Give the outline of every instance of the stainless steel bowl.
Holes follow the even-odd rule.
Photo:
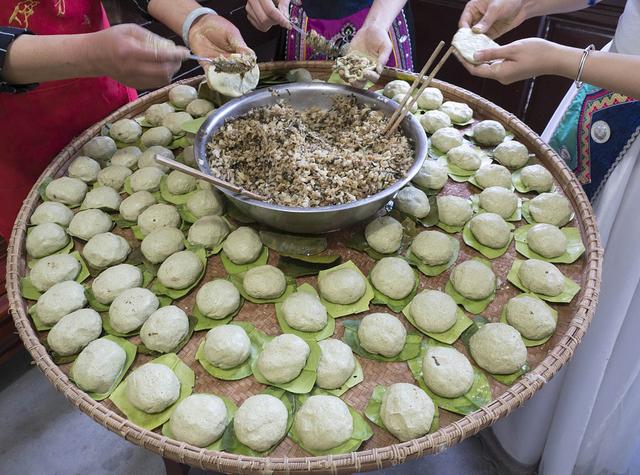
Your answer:
[[[277,229],[294,233],[320,234],[337,230],[366,219],[373,215],[395,196],[395,194],[415,176],[423,164],[428,150],[428,139],[416,116],[409,114],[400,127],[413,143],[415,151],[415,160],[405,177],[386,189],[366,198],[351,202],[347,204],[309,208],[280,206],[243,197],[224,189],[220,189],[239,209],[257,221]],[[399,105],[381,95],[363,90],[341,85],[311,82],[288,84],[258,90],[225,104],[208,117],[196,135],[194,151],[198,166],[202,172],[211,175],[211,171],[207,155],[207,145],[216,131],[228,120],[242,116],[254,108],[272,105],[279,101],[285,100],[298,110],[316,107],[327,109],[331,106],[333,97],[340,95],[355,96],[358,101],[390,116]]]

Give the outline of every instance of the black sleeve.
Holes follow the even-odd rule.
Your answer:
[[[132,0],[133,2],[140,11],[146,15],[149,15],[148,10],[148,5],[150,2],[150,0]]]
[[[2,73],[7,52],[11,43],[22,34],[33,34],[31,31],[20,28],[0,26],[0,93],[16,93],[25,92],[34,88],[39,84],[12,85],[3,80]]]

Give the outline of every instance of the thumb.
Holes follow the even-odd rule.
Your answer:
[[[143,30],[144,34],[139,40],[143,49],[153,55],[155,62],[175,61],[184,59],[189,53],[187,48],[176,46],[173,42],[151,32],[147,30]]]
[[[501,59],[505,59],[509,57],[511,50],[510,45],[494,48],[486,49],[475,52],[474,57],[476,61],[486,62]]]
[[[496,21],[498,18],[499,13],[498,9],[490,5],[487,10],[481,19],[477,24],[472,27],[473,31],[477,33],[486,33]]]

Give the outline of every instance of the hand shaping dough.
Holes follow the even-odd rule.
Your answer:
[[[463,58],[467,61],[473,64],[480,64],[481,61],[476,60],[474,56],[476,52],[487,49],[496,48],[500,46],[485,34],[473,32],[471,28],[460,28],[453,37],[452,44]]]

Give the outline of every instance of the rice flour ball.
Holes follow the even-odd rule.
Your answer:
[[[508,323],[518,330],[523,337],[534,340],[540,340],[553,334],[556,328],[556,321],[553,315],[551,308],[539,299],[529,295],[522,294],[510,299],[506,305],[506,318]]]
[[[435,405],[429,396],[421,389],[413,384],[403,383],[395,383],[387,388],[383,397],[380,409],[380,415],[383,422],[388,431],[401,441],[408,441],[424,435],[430,431],[435,413]]]
[[[113,156],[117,149],[116,143],[111,137],[103,136],[97,136],[88,141],[82,148],[82,154],[91,158],[103,164],[108,164],[109,159]]]
[[[414,271],[404,258],[394,257],[385,257],[377,262],[370,273],[370,279],[375,288],[385,295],[396,300],[400,300],[408,296],[411,292],[416,284],[416,277]]]
[[[174,160],[175,157],[172,151],[162,146],[154,145],[155,146],[148,147],[140,156],[138,160],[138,168],[142,168],[153,167],[157,168],[161,170],[165,173],[169,171],[169,167],[166,166],[160,163],[156,160],[156,155],[160,155],[166,158]]]
[[[200,190],[191,195],[186,204],[186,208],[197,218],[209,215],[221,215],[224,210],[224,203],[221,196],[217,191],[209,190]]]
[[[451,119],[453,123],[460,124],[466,123],[470,121],[473,117],[473,111],[467,104],[453,101],[446,101],[441,105],[440,110],[448,115]]]
[[[38,260],[30,271],[29,276],[31,282],[35,288],[42,292],[47,290],[57,283],[70,280],[74,280],[78,275],[81,269],[79,261],[73,256],[69,254],[54,254]]]
[[[316,332],[321,330],[326,327],[328,319],[326,309],[319,299],[314,295],[310,293],[302,291],[297,291],[286,298],[282,304],[281,310],[284,319],[288,325],[297,330],[308,332]]]
[[[453,256],[454,250],[452,240],[444,233],[437,231],[422,231],[416,236],[411,245],[411,253],[426,264],[430,266],[436,266],[445,264],[450,261]]]
[[[412,181],[417,185],[424,188],[435,190],[439,190],[444,187],[448,180],[448,172],[446,167],[441,162],[433,160],[425,160],[421,168]]]
[[[142,127],[134,120],[125,118],[118,120],[111,125],[109,132],[111,137],[115,140],[122,143],[131,144],[135,143],[142,134]]]
[[[406,213],[419,219],[426,217],[430,211],[430,204],[427,195],[422,191],[411,186],[407,186],[398,192],[395,199],[395,207],[402,212]]]
[[[573,217],[573,211],[567,198],[557,193],[542,193],[529,201],[529,210],[531,215],[536,222],[550,224],[561,227],[567,224]]]
[[[178,108],[183,109],[187,107],[189,103],[196,99],[197,99],[197,91],[194,87],[186,85],[177,85],[170,89],[169,94],[169,99],[172,105]]]
[[[109,211],[117,211],[121,203],[122,199],[116,190],[108,186],[100,186],[95,188],[94,188],[86,194],[85,198],[81,206],[84,209],[101,209]]]
[[[145,191],[152,192],[152,193],[159,190],[162,178],[165,176],[164,172],[158,168],[154,167],[145,167],[137,170],[130,177],[130,185],[133,192]]]
[[[201,245],[208,249],[213,249],[220,246],[229,233],[230,229],[228,223],[221,216],[204,216],[191,225],[188,232],[188,241],[193,245]]]
[[[123,291],[114,299],[109,308],[109,320],[110,324],[115,331],[123,334],[127,334],[139,329],[152,313],[158,309],[159,305],[159,301],[156,295],[148,289],[142,288],[132,288]]]
[[[439,109],[443,103],[443,96],[442,92],[438,89],[433,87],[427,87],[420,95],[417,102],[419,108],[426,111]]]
[[[126,220],[136,222],[140,214],[146,209],[157,202],[155,197],[149,191],[139,191],[129,196],[122,201],[119,208],[120,215]]]
[[[151,105],[145,112],[145,120],[150,124],[154,126],[159,126],[166,115],[176,111],[173,105],[167,102],[164,103],[156,104]]]
[[[511,230],[505,220],[499,215],[492,213],[482,213],[473,217],[469,222],[471,232],[480,244],[495,249],[499,249],[508,245],[511,237]]]
[[[159,264],[173,254],[184,249],[184,236],[181,230],[173,227],[164,227],[151,232],[143,239],[140,248],[142,253],[147,260],[154,264]]]
[[[181,218],[175,206],[162,203],[158,203],[150,206],[140,213],[138,217],[137,223],[143,235],[147,235],[156,230],[167,227],[178,228],[181,222]]]
[[[456,291],[466,298],[472,300],[482,300],[489,297],[495,292],[496,286],[496,277],[491,267],[481,262],[472,259],[463,262],[454,267],[453,271],[450,276],[451,283]]]
[[[365,228],[365,237],[367,242],[372,249],[383,254],[390,254],[395,252],[401,247],[404,230],[400,222],[389,216],[382,216],[371,221]]]
[[[119,264],[105,270],[94,279],[91,285],[92,291],[97,301],[104,305],[110,304],[117,296],[121,294],[124,290],[141,286],[143,279],[141,270],[137,267],[130,264]]]
[[[70,238],[64,229],[56,223],[43,223],[31,228],[27,234],[25,246],[28,254],[34,258],[41,258],[52,254],[64,248],[69,242]]]
[[[166,287],[172,289],[184,289],[189,287],[197,281],[204,269],[203,264],[198,256],[194,252],[187,250],[174,253],[170,256],[159,266],[157,277],[160,283]]]
[[[439,221],[449,226],[456,227],[460,227],[470,220],[473,215],[473,210],[471,204],[468,199],[457,196],[449,195],[445,196],[438,196],[436,200],[437,201]]]
[[[320,358],[317,370],[317,378],[316,385],[321,388],[329,390],[339,388],[344,385],[347,381],[354,373],[356,369],[356,360],[351,349],[348,345],[337,339],[330,338],[318,342],[321,352]]]
[[[87,392],[92,392],[100,394],[107,392],[114,385],[125,365],[127,356],[124,350],[116,343],[106,338],[99,338],[89,343],[80,353],[74,362],[70,371],[70,375],[76,385],[81,389]]]
[[[500,216],[504,219],[508,219],[513,216],[517,210],[519,201],[517,195],[512,191],[500,186],[493,186],[485,189],[478,195],[479,202],[479,206],[487,212],[494,213]]]
[[[266,380],[274,384],[282,384],[287,383],[298,377],[305,365],[310,352],[309,345],[301,338],[292,334],[282,334],[274,338],[263,346],[256,363],[257,368]]]
[[[565,287],[565,278],[561,271],[554,265],[545,261],[534,259],[528,259],[522,263],[518,271],[518,276],[523,285],[532,292],[548,296],[557,296],[561,294]]]
[[[477,183],[484,189],[494,186],[505,188],[510,190],[512,187],[512,178],[511,174],[507,168],[501,165],[495,164],[487,164],[480,167],[475,174],[474,177]]]
[[[470,339],[469,345],[471,354],[476,363],[482,368],[493,374],[512,374],[519,370],[527,361],[527,349],[520,335],[516,329],[508,325],[501,323],[488,323],[480,328]]]
[[[406,341],[406,329],[399,319],[394,316],[387,313],[372,313],[363,318],[358,329],[358,336],[361,346],[367,351],[374,354],[378,354],[387,357],[393,357],[399,354],[404,348]]]
[[[476,124],[473,128],[473,136],[476,142],[485,146],[495,146],[501,143],[505,139],[506,133],[505,129],[499,122],[492,120],[485,120]]]
[[[530,249],[540,255],[548,259],[560,257],[567,251],[567,239],[564,233],[556,226],[549,224],[536,224],[529,229],[526,235],[527,244]]]
[[[445,128],[450,128],[452,124],[450,117],[445,113],[441,111],[437,110],[429,110],[421,115],[419,120],[421,125],[428,134],[434,134],[438,130]]]
[[[127,178],[133,173],[128,167],[112,165],[105,168],[98,174],[97,182],[105,187],[110,187],[118,192],[121,191]]]
[[[424,290],[416,295],[413,299],[409,307],[410,313],[418,328],[425,332],[442,333],[447,331],[455,325],[459,309],[452,297],[445,293],[438,290]]]
[[[138,409],[146,413],[153,414],[161,412],[176,402],[180,395],[181,384],[179,379],[169,367],[162,364],[152,363],[147,363],[134,370],[126,379],[125,393],[127,398],[132,405]]]
[[[280,297],[286,291],[286,279],[282,271],[276,267],[269,265],[264,265],[250,268],[243,277],[243,286],[247,294],[258,299],[272,299]]]
[[[169,425],[172,435],[178,440],[199,447],[206,447],[220,438],[225,430],[229,420],[229,416],[223,400],[217,396],[206,394],[192,394],[179,403],[174,410],[169,421]]]
[[[525,166],[529,159],[529,152],[526,146],[521,143],[514,140],[510,140],[498,144],[493,151],[494,157],[498,162],[510,169],[518,169]]]
[[[529,190],[541,193],[544,192],[549,192],[553,187],[553,178],[550,172],[546,168],[541,165],[536,164],[534,165],[525,166],[521,171],[521,180],[524,186]]]
[[[173,352],[189,332],[189,320],[185,312],[177,306],[171,305],[157,309],[149,316],[142,325],[140,332],[140,337],[142,342],[148,349],[162,353],[168,353]]]
[[[456,129],[452,127],[444,127],[446,128],[441,128],[434,132],[431,138],[432,145],[443,153],[447,153],[451,149],[462,145],[464,142],[462,134]]]
[[[173,135],[172,131],[168,128],[164,126],[159,126],[148,129],[144,132],[141,138],[141,143],[144,148],[148,148],[154,146],[168,147],[172,143],[173,139]]]
[[[259,394],[250,397],[244,401],[237,411],[233,421],[234,431],[239,441],[253,450],[260,452],[268,450],[285,437],[287,431],[288,413],[284,404],[276,397],[266,394]]]
[[[229,369],[234,368],[244,363],[249,357],[251,353],[251,342],[245,330],[241,326],[230,324],[228,325],[221,325],[213,328],[206,333],[203,349],[204,356],[207,361],[214,366],[223,369]]]
[[[239,292],[235,286],[227,280],[223,279],[216,279],[203,285],[198,291],[196,295],[196,303],[199,311],[208,318],[216,319],[216,320],[225,318],[237,311],[241,303],[241,297]]]
[[[228,258],[234,263],[239,265],[246,264],[256,261],[262,252],[263,246],[259,235],[256,231],[249,227],[244,226],[238,228],[229,234],[223,245],[223,250]]]
[[[423,380],[430,390],[440,396],[447,398],[456,398],[468,393],[472,386],[474,381],[474,371],[472,366],[466,356],[452,347],[430,346],[423,358],[422,366],[423,372]]]
[[[89,265],[97,269],[101,269],[122,263],[127,257],[131,250],[129,243],[121,236],[108,232],[98,234],[89,239],[83,249],[82,254]]]
[[[84,287],[77,282],[71,280],[58,283],[52,286],[37,299],[36,309],[38,317],[45,325],[53,325],[66,315],[82,308],[86,305],[87,301]]]
[[[102,332],[102,321],[100,316],[94,309],[80,309],[64,316],[52,327],[47,336],[47,343],[52,351],[62,356],[66,356],[73,355],[80,352],[87,344],[99,337]]]
[[[95,160],[89,157],[83,156],[79,156],[70,164],[67,170],[68,177],[80,179],[86,183],[90,183],[96,180],[101,169],[100,164]]]
[[[364,278],[360,273],[353,269],[347,268],[340,268],[326,273],[318,277],[318,283],[320,295],[325,299],[330,302],[343,305],[348,305],[356,302],[366,293],[366,283]]]
[[[353,419],[348,407],[339,397],[328,395],[315,395],[308,398],[296,412],[294,423],[294,429],[303,446],[311,450],[328,450],[339,446],[351,438],[353,431]]]
[[[65,204],[72,207],[80,204],[84,198],[88,188],[85,182],[76,178],[66,177],[60,177],[50,182],[47,186],[45,192],[47,199]]]
[[[120,167],[121,166],[131,169],[137,166],[138,159],[142,153],[139,147],[135,146],[127,146],[115,152],[111,159],[111,165]]]
[[[74,216],[73,212],[68,207],[61,203],[50,201],[45,201],[36,208],[31,216],[30,221],[31,225],[36,225],[46,223],[54,223],[64,227],[68,226]]]
[[[166,180],[166,185],[169,192],[176,195],[181,195],[189,193],[195,190],[197,182],[196,178],[175,169],[174,171],[170,172]]]

